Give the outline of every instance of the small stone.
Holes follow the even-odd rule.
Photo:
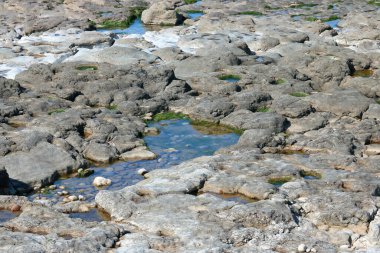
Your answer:
[[[146,129],[145,127],[144,134],[147,135],[157,135],[159,134],[159,130],[157,128],[153,127],[147,127]]]
[[[312,249],[308,248],[307,247],[306,252],[310,252],[311,250]]]
[[[79,209],[79,212],[83,213],[91,211],[90,210],[90,208],[86,205],[80,205],[78,211]]]
[[[78,197],[79,201],[84,201],[85,199],[86,198],[82,195],[79,195]]]
[[[65,202],[66,203],[72,201],[68,198],[66,196],[63,200],[63,202]]]
[[[93,174],[94,172],[94,170],[90,169],[79,169],[77,172],[77,177],[82,178],[87,177]]]
[[[63,186],[59,186],[59,189],[65,189],[65,186],[61,185]]]
[[[67,198],[71,201],[75,201],[78,200],[78,197],[74,195],[70,196]]]
[[[140,168],[142,169],[139,169],[137,173],[142,176],[144,176],[148,171],[144,168]]]
[[[62,191],[61,194],[64,195],[68,195],[70,193],[67,191]]]
[[[57,187],[56,185],[50,185],[49,188],[50,190],[54,190],[58,188]]]
[[[21,210],[21,206],[16,204],[15,204],[11,206],[11,211],[13,212],[17,212]]]
[[[112,181],[109,179],[107,179],[103,177],[96,177],[93,182],[93,185],[97,187],[106,186],[111,185]]]
[[[300,244],[298,247],[298,252],[305,252],[307,250],[307,246],[304,244]]]
[[[316,253],[317,251],[314,247],[313,249],[312,247],[311,252]]]

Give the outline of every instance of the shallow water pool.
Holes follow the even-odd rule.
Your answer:
[[[86,178],[74,178],[62,179],[55,182],[55,186],[64,186],[66,191],[71,195],[81,195],[85,196],[86,200],[93,200],[99,189],[93,186],[92,183],[95,177],[101,176],[112,180],[112,184],[106,189],[111,190],[117,190],[137,183],[144,178],[136,173],[139,169],[144,168],[148,171],[166,168],[179,164],[184,161],[198,157],[207,155],[211,155],[218,149],[235,144],[238,141],[239,135],[234,133],[224,134],[220,132],[214,135],[210,134],[205,134],[196,130],[190,123],[189,120],[169,120],[157,122],[149,124],[150,127],[155,127],[160,130],[160,134],[155,136],[148,136],[144,138],[145,141],[150,150],[157,154],[158,158],[154,160],[127,162],[118,162],[106,167],[94,167],[94,174]],[[56,194],[59,189],[42,194],[34,194],[31,198],[37,197],[58,198]]]
[[[127,28],[121,29],[99,29],[96,31],[101,32],[107,33],[122,34],[136,34],[143,35],[147,31],[141,20],[142,19],[135,19],[133,23]]]

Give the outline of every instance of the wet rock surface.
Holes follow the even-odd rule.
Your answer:
[[[61,197],[58,203],[47,198],[29,198],[18,196],[0,196],[0,252],[374,252],[380,251],[379,234],[380,220],[379,215],[380,95],[379,1],[222,1],[205,0],[192,3],[188,1],[6,1],[0,3],[0,136],[0,194],[25,194],[35,191],[48,194],[52,191]],[[122,184],[117,180],[80,173],[94,164],[103,166],[115,161],[146,160],[152,163],[164,158],[144,145],[143,135],[160,133],[145,123],[159,113],[167,111],[180,112],[193,119],[194,128],[211,131],[210,121],[241,135],[237,143],[209,155],[155,170],[134,169],[139,179]],[[95,199],[53,184],[59,177],[73,177],[98,186]],[[116,32],[124,28],[141,15],[142,24],[161,26],[134,34]],[[105,221],[76,219],[74,213],[94,212],[94,207],[110,215]],[[169,146],[165,152],[175,155],[178,150]],[[189,13],[203,14],[190,20]]]

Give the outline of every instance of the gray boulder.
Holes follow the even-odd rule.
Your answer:
[[[254,113],[250,111],[246,110],[239,110],[232,113],[226,117],[221,120],[221,123],[227,125],[235,127],[241,129],[265,129],[269,131],[276,133],[284,131],[287,127],[287,122],[286,118],[282,116],[275,113],[264,113],[260,112]]]

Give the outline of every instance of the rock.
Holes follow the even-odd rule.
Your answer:
[[[58,178],[59,174],[68,174],[73,168],[77,168],[79,164],[70,154],[63,149],[48,143],[42,142],[28,152],[18,152],[12,153],[4,157],[0,158],[0,166],[5,167],[11,179],[17,180],[23,183],[17,186],[19,192],[27,191],[33,186],[41,187],[52,184],[54,180]]]
[[[117,156],[117,152],[116,149],[108,144],[103,143],[91,142],[86,148],[83,153],[84,153],[85,158],[86,158],[93,161],[103,163],[109,163],[114,160]]]
[[[370,145],[366,145],[366,148],[365,153],[368,155],[380,155],[380,144],[372,144]]]
[[[86,49],[82,49],[75,55],[65,60],[65,62],[80,62],[103,63],[108,63],[116,65],[126,65],[135,64],[141,62],[152,63],[156,61],[157,57],[137,49],[122,47],[114,46],[109,48],[92,50]]]
[[[119,159],[123,160],[124,161],[128,161],[145,160],[151,160],[156,159],[157,155],[152,152],[148,150],[146,150],[134,149],[134,150],[126,152],[120,155]]]
[[[323,92],[312,95],[306,98],[317,111],[322,112],[331,112],[339,116],[348,115],[352,117],[361,117],[362,115],[368,108],[371,103],[371,100],[360,93],[354,90],[337,90],[330,93]]]
[[[297,249],[299,253],[300,252],[306,252],[307,248],[308,247],[304,244],[300,244]]]
[[[88,177],[94,173],[94,170],[90,169],[79,169],[77,173],[77,177],[83,178],[84,177]]]
[[[67,198],[71,201],[75,201],[78,200],[78,197],[74,195],[72,195]]]
[[[276,99],[272,102],[271,108],[277,113],[286,117],[290,117],[295,118],[306,116],[312,111],[312,109],[309,103],[299,98],[288,95],[282,95],[280,98]]]
[[[238,145],[238,146],[245,147],[251,147],[262,148],[266,146],[273,138],[273,134],[270,130],[266,129],[252,129],[244,131],[243,135],[239,138]]]
[[[363,119],[380,119],[380,104],[370,104],[368,109],[363,115]]]
[[[178,25],[182,23],[185,19],[185,17],[181,14],[176,12],[175,8],[171,2],[160,2],[156,3],[153,3],[148,9],[143,11],[142,14],[141,19],[144,24],[155,25]]]
[[[3,77],[0,77],[0,98],[8,98],[12,96],[18,96],[22,91],[22,89],[19,83],[13,80],[10,80]]]
[[[149,172],[145,169],[143,168],[142,168],[138,170],[137,173],[142,176],[143,176],[147,173]]]
[[[97,187],[107,186],[111,185],[112,181],[109,179],[108,179],[101,177],[96,177],[93,182],[93,185]]]
[[[78,195],[78,200],[81,201],[85,201],[85,197],[82,195]]]
[[[20,211],[22,207],[19,205],[15,204],[11,206],[10,210],[13,212],[19,212]]]
[[[0,194],[7,194],[9,190],[9,176],[7,172],[4,168],[1,168],[0,171]]]
[[[220,121],[222,124],[229,125],[241,129],[265,129],[272,132],[276,133],[284,131],[286,129],[287,123],[286,118],[274,113],[264,113],[260,112],[254,113],[250,111],[246,110],[239,110],[232,113]]]

